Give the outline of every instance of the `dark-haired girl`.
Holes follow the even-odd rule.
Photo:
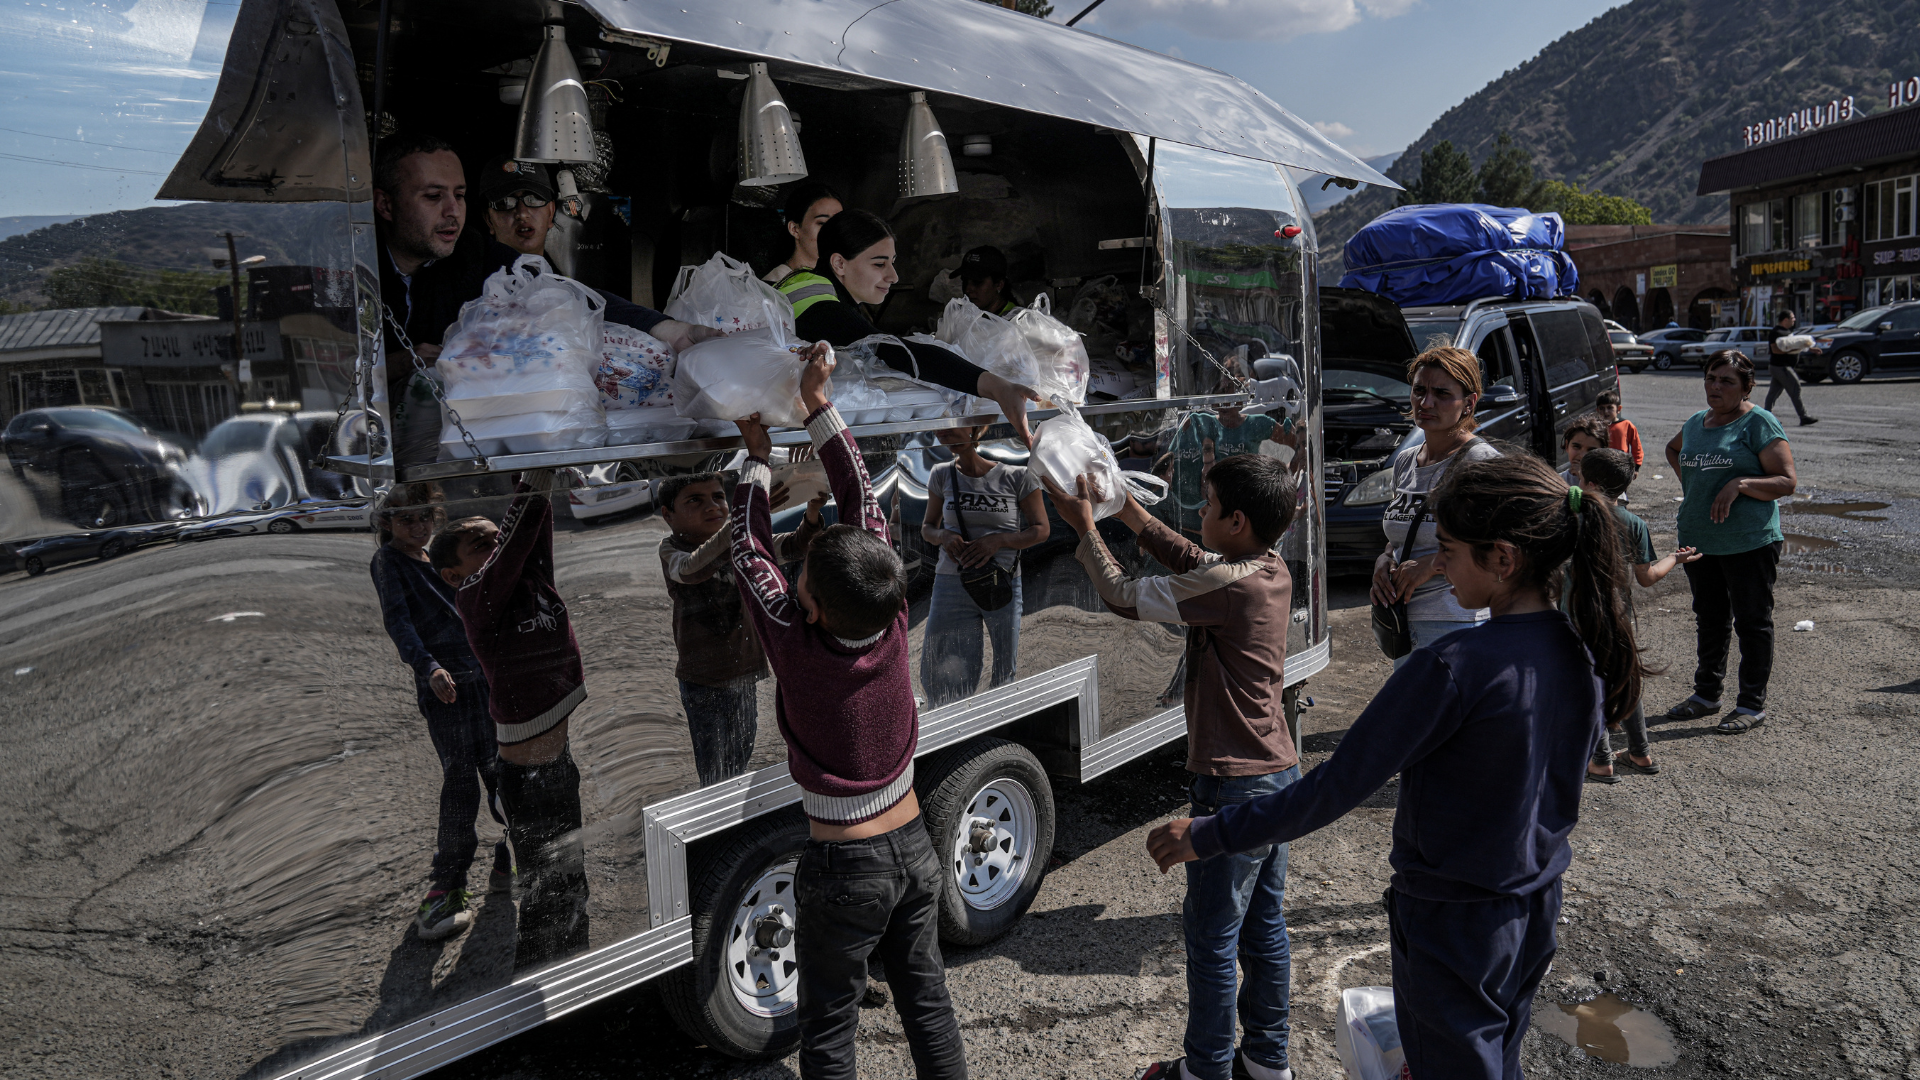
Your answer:
[[[1204,817],[1165,824],[1149,835],[1149,850],[1164,871],[1177,863],[1291,841],[1337,819],[1399,773],[1401,789],[1389,860],[1394,870],[1387,896],[1397,1019],[1410,1073],[1422,1080],[1515,1080],[1535,992],[1557,948],[1554,927],[1588,758],[1606,718],[1625,718],[1637,700],[1642,673],[1631,626],[1615,599],[1626,583],[1610,500],[1569,486],[1539,458],[1526,455],[1458,463],[1437,491],[1437,566],[1464,608],[1490,608],[1492,617],[1476,629],[1456,631],[1416,649],[1354,723],[1330,759],[1287,789]],[[1547,589],[1560,565],[1569,565],[1570,612],[1557,611]]]
[[[817,241],[821,228],[844,209],[842,201],[831,187],[820,183],[799,183],[788,190],[782,210],[782,217],[786,230],[793,240],[793,251],[785,261],[773,267],[762,279],[777,287],[794,272],[811,270],[819,261]]]
[[[860,210],[845,210],[831,218],[818,234],[819,262],[810,270],[797,271],[780,282],[779,289],[793,305],[797,332],[805,339],[843,346],[880,333],[855,304],[881,304],[898,278],[896,242],[890,226],[875,214]],[[996,401],[1023,442],[1032,442],[1026,416],[1026,402],[1038,398],[1033,390],[981,368],[949,350],[928,343],[908,342],[902,346],[884,345],[875,351],[881,360],[893,368],[939,385]]]

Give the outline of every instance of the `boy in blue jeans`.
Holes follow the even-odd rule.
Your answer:
[[[1272,549],[1290,525],[1295,507],[1295,482],[1281,461],[1260,455],[1240,454],[1216,462],[1206,471],[1199,527],[1204,549],[1151,516],[1130,498],[1116,517],[1138,535],[1141,550],[1175,573],[1131,579],[1109,552],[1094,524],[1087,477],[1080,478],[1077,498],[1047,484],[1060,517],[1082,536],[1076,553],[1108,608],[1125,618],[1187,625],[1184,700],[1188,730],[1192,804],[1199,815],[1285,789],[1301,777],[1281,702],[1293,586],[1285,562]],[[1189,998],[1184,1058],[1154,1063],[1140,1074],[1142,1080],[1292,1080],[1288,1063],[1290,955],[1283,910],[1287,847],[1283,844],[1187,863],[1188,888],[1183,907]],[[1235,1054],[1235,1011],[1244,1037]],[[1236,963],[1246,968],[1247,980],[1239,984]]]

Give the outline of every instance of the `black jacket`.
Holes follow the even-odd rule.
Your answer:
[[[477,679],[480,670],[469,645],[463,623],[454,605],[454,592],[427,563],[406,557],[389,545],[382,545],[374,555],[369,569],[379,597],[386,629],[401,657],[414,671],[417,693],[423,704],[436,701],[428,682],[435,667],[445,668],[460,684]]]

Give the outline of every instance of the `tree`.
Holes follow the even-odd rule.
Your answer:
[[[1496,149],[1479,167],[1477,201],[1495,206],[1533,208],[1542,195],[1544,184],[1536,179],[1530,151],[1516,144],[1508,131],[1498,134]]]
[[[44,286],[50,308],[125,306],[154,307],[187,314],[216,314],[218,303],[212,290],[228,282],[227,275],[189,270],[144,271],[114,259],[92,256],[49,270]]]
[[[1443,140],[1428,151],[1422,151],[1420,178],[1397,197],[1397,205],[1470,202],[1474,197],[1478,181],[1470,155],[1456,149],[1450,140]]]
[[[1053,13],[1053,5],[1043,0],[1015,0],[1011,3],[1006,3],[1001,0],[984,0],[999,6],[1008,7],[1021,13],[1045,19]]]
[[[1532,209],[1543,212],[1551,211],[1560,213],[1567,225],[1652,225],[1652,213],[1649,208],[1629,198],[1582,191],[1578,184],[1548,181],[1541,185],[1541,195]]]

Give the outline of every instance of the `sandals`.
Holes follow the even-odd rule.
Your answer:
[[[1752,713],[1736,712],[1719,723],[1715,729],[1720,734],[1741,734],[1749,731],[1765,722],[1765,713]]]
[[[1698,695],[1694,695],[1669,709],[1665,715],[1667,719],[1684,721],[1701,719],[1718,713],[1722,707],[1717,704],[1709,704],[1701,700]]]
[[[1629,752],[1624,751],[1614,756],[1613,763],[1617,775],[1620,770],[1624,770],[1641,775],[1658,775],[1661,771],[1661,767],[1649,757],[1649,764],[1643,766],[1634,762]]]
[[[1621,782],[1620,776],[1615,772],[1603,773],[1596,773],[1589,767],[1586,773],[1586,781],[1591,783],[1612,784],[1617,784]]]

